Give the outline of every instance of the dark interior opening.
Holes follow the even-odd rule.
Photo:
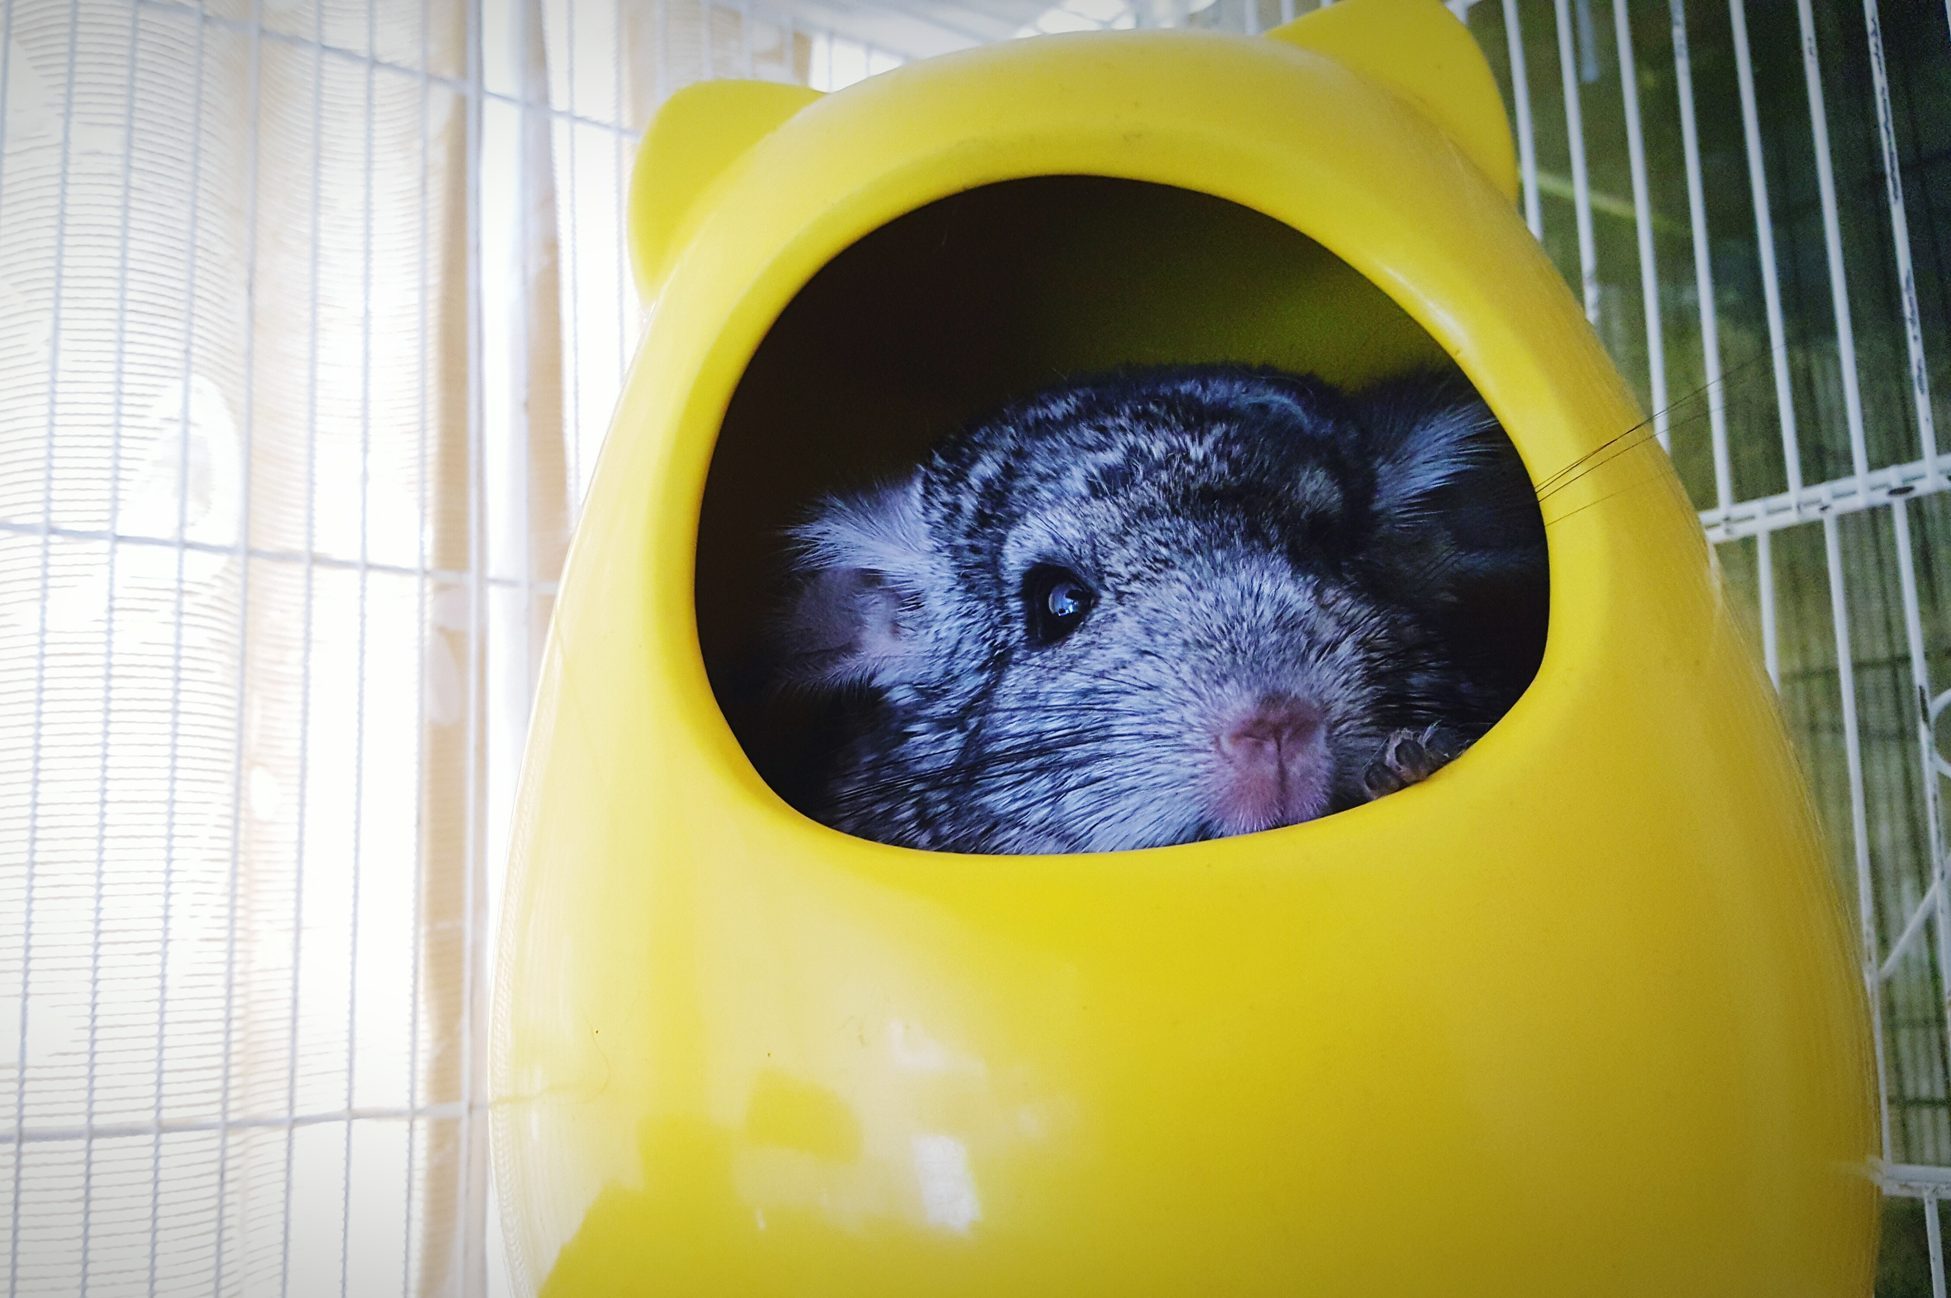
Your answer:
[[[989,185],[935,202],[878,229],[837,256],[797,294],[753,357],[727,410],[702,501],[697,569],[697,613],[703,659],[719,705],[759,775],[788,803],[811,814],[832,749],[828,706],[772,687],[765,626],[785,591],[786,530],[828,492],[864,487],[914,466],[937,439],[1015,397],[1070,378],[1128,366],[1223,361],[1272,365],[1354,388],[1403,370],[1447,365],[1442,349],[1387,296],[1319,245],[1285,224],[1228,201],[1161,185],[1097,177],[1054,176]]]

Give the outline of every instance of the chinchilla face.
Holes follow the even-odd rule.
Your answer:
[[[1060,389],[1023,402],[946,440],[909,479],[875,492],[827,502],[799,532],[802,582],[780,638],[794,680],[862,692],[864,721],[822,817],[854,833],[917,846],[1008,852],[1109,850],[1157,845],[1294,824],[1367,799],[1370,773],[1393,733],[1446,726],[1470,738],[1506,707],[1469,678],[1444,642],[1445,621],[1487,581],[1496,586],[1533,546],[1542,588],[1542,536],[1508,541],[1481,516],[1490,485],[1521,498],[1537,528],[1527,480],[1494,421],[1467,390],[1423,380],[1354,400],[1313,380],[1261,371],[1207,367],[1124,376]]]

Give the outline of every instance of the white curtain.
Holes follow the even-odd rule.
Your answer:
[[[711,72],[804,76],[807,40],[733,10],[631,0],[74,0],[7,0],[0,8],[0,908],[0,1254],[9,1293],[481,1293],[493,1275],[485,1139],[486,996],[502,829],[557,566],[639,323],[620,234],[633,133],[672,87]]]
[[[264,6],[262,37],[247,6],[16,2],[8,7],[4,170],[0,181],[0,692],[0,1006],[0,1110],[16,1139],[1,1152],[10,1286],[30,1292],[104,1291],[257,1292],[350,1268],[352,1291],[400,1287],[407,1269],[442,1284],[466,1173],[455,1166],[464,1092],[455,1067],[484,948],[458,896],[481,891],[478,694],[483,624],[468,537],[478,439],[470,425],[463,13],[456,4]]]

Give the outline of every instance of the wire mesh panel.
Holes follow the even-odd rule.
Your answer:
[[[497,1283],[482,1105],[488,963],[505,824],[554,578],[639,328],[621,231],[635,133],[662,97],[699,78],[756,76],[834,89],[912,58],[1038,32],[1177,23],[1255,33],[1315,7],[1313,0],[882,0],[6,0],[0,11],[0,1194],[8,1293],[478,1293]],[[1643,400],[1698,505],[1802,745],[1844,890],[1856,906],[1878,1018],[1885,1147],[1869,1153],[1892,1199],[1880,1293],[1945,1292],[1937,1198],[1951,1183],[1946,711],[1951,711],[1951,293],[1951,31],[1942,5],[1695,0],[1455,0],[1497,70],[1518,136],[1523,212]]]
[[[1496,65],[1519,127],[1531,227],[1575,287],[1622,370],[1639,389],[1697,504],[1779,689],[1822,811],[1840,884],[1855,905],[1877,1022],[1885,1190],[1910,1201],[1888,1212],[1880,1294],[1944,1293],[1945,1276],[1936,1198],[1951,1180],[1951,1092],[1947,1092],[1946,953],[1951,950],[1942,717],[1951,699],[1951,462],[1940,434],[1951,377],[1946,241],[1951,229],[1951,35],[1943,7],[1918,4],[1595,3],[1481,3],[1466,18]]]
[[[635,132],[659,99],[684,82],[724,74],[810,80],[816,43],[834,80],[898,62],[855,13],[852,40],[761,5],[511,0],[8,0],[0,14],[0,1006],[0,1233],[8,1293],[480,1292],[494,1282],[482,1093],[493,885],[540,640],[572,516],[638,328],[620,232]],[[911,16],[900,33],[939,49],[1010,33],[1010,25],[963,33]]]
[[[424,11],[278,13],[282,28],[246,11],[157,3],[12,4],[5,10],[5,150],[0,167],[0,270],[11,329],[0,371],[0,638],[9,767],[0,799],[0,982],[5,984],[9,1292],[258,1292],[328,1274],[363,1292],[439,1266],[408,1243],[445,1185],[462,1097],[437,1063],[466,963],[426,917],[449,911],[468,772],[431,773],[440,693],[427,617],[471,565],[430,526],[437,448],[467,426],[468,400],[441,368],[467,279],[442,242],[465,218],[461,28]]]

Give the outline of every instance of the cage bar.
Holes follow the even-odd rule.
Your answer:
[[[484,849],[479,829],[484,810],[479,804],[484,779],[478,765],[483,747],[483,724],[478,705],[483,693],[483,659],[488,634],[485,436],[483,377],[481,151],[484,136],[483,103],[485,89],[483,0],[465,0],[469,95],[467,124],[468,334],[468,482],[469,626],[467,680],[464,856],[463,863],[462,986],[460,1102],[463,1110],[457,1122],[463,1202],[461,1250],[464,1292],[478,1292],[485,1269],[485,1201],[475,1188],[475,1021],[477,1017],[478,945],[477,875],[483,867]]]
[[[428,302],[431,295],[429,197],[428,175],[431,169],[431,83],[427,75],[430,64],[431,0],[421,0],[420,163],[417,191],[417,386],[419,398],[418,493],[416,504],[417,561],[415,727],[412,908],[410,951],[406,1103],[410,1112],[420,1103],[422,967],[425,955],[426,824],[424,782],[426,759],[429,601],[429,537],[431,530],[430,377],[427,361],[430,336]],[[408,1120],[404,1177],[405,1222],[401,1262],[401,1298],[410,1298],[415,1260],[417,1202],[414,1187],[421,1126],[416,1117]]]
[[[305,560],[302,566],[303,613],[301,624],[302,651],[299,694],[297,796],[294,833],[291,968],[287,1046],[286,1112],[296,1114],[299,1065],[300,1010],[303,984],[303,948],[311,735],[311,696],[313,673],[317,524],[319,411],[320,213],[323,198],[324,112],[323,5],[313,8],[317,45],[313,60],[311,228],[308,280],[311,317],[307,341],[307,382]],[[284,1133],[279,1295],[289,1291],[295,1126],[287,1122]]]
[[[1926,846],[1929,856],[1940,979],[1951,975],[1951,865],[1936,773],[1933,769],[1935,742],[1928,704],[1931,694],[1930,670],[1923,629],[1922,611],[1910,522],[1910,503],[1899,499],[1890,509],[1911,690],[1918,706],[1919,781],[1926,824]],[[1951,999],[1943,1003],[1946,1018],[1947,1077],[1951,1077]]]
[[[357,1072],[360,911],[364,834],[365,742],[369,571],[373,329],[372,324],[375,166],[374,161],[374,67],[365,68],[364,192],[362,214],[362,282],[359,513],[354,719],[354,759],[347,971],[345,1106],[349,1112],[354,1108]],[[350,1268],[353,1166],[353,1122],[343,1126],[339,1298],[346,1298]],[[376,0],[366,0],[368,48],[377,49]]]
[[[1744,0],[1729,0],[1729,10],[1756,233],[1756,248],[1760,265],[1785,474],[1791,494],[1803,485],[1800,456],[1773,227],[1753,79],[1752,57],[1747,32]]]
[[[1626,0],[1614,0],[1613,10],[1629,169],[1632,189],[1647,352],[1649,392],[1655,435],[1663,449],[1670,449],[1666,373],[1660,302],[1660,290],[1634,50]]]
[[[1764,666],[1772,684],[1779,691],[1781,683],[1780,649],[1771,533],[1765,531],[1756,534],[1757,586]]]
[[[89,1140],[106,1141],[230,1131],[283,1131],[286,1127],[304,1128],[343,1123],[448,1120],[464,1117],[466,1107],[457,1102],[431,1105],[371,1106],[294,1113],[288,1112],[196,1119],[110,1123],[79,1126],[29,1128],[17,1142],[21,1145],[74,1143]],[[16,1144],[16,1140],[0,1138],[0,1148]]]
[[[1930,919],[1940,910],[1941,890],[1939,881],[1934,879],[1924,895],[1915,906],[1896,940],[1891,944],[1878,971],[1878,981],[1887,983],[1895,976],[1901,963]]]
[[[568,221],[559,221],[558,246],[567,266],[563,282],[568,298],[568,311],[557,313],[562,322],[563,339],[570,351],[563,387],[566,425],[564,443],[567,489],[572,500],[577,498],[582,469],[582,432],[580,395],[582,388],[580,293],[581,239],[578,228],[577,133],[573,124],[567,129],[566,192],[562,197],[568,211]],[[566,96],[573,117],[577,92],[574,2],[564,6],[566,26]],[[755,75],[751,49],[751,7],[745,3],[740,10],[741,33],[746,55],[745,75]],[[525,623],[535,615],[533,594],[525,591],[522,609]],[[529,661],[523,677],[531,691],[535,682],[536,665]],[[525,657],[535,638],[525,635]],[[525,569],[525,577],[532,582],[537,575]]]
[[[1797,14],[1811,122],[1812,140],[1839,357],[1839,369],[1854,473],[1861,479],[1869,472],[1854,333],[1842,243],[1817,36],[1810,0],[1797,0]]]
[[[1554,0],[1555,12],[1554,28],[1557,41],[1572,182],[1582,301],[1587,319],[1596,325],[1600,308],[1597,257],[1585,147],[1583,120],[1568,0]]]
[[[223,1293],[231,1110],[234,1061],[238,899],[240,890],[245,732],[243,726],[248,685],[250,593],[251,568],[248,554],[253,518],[252,460],[254,407],[255,300],[247,310],[244,364],[244,420],[240,521],[236,544],[240,589],[237,634],[238,653],[233,715],[238,721],[233,753],[225,949],[224,1008],[215,1204],[216,1220],[212,1267],[212,1292]],[[254,125],[248,139],[245,265],[255,271],[261,134],[262,54],[262,0],[252,0],[251,29],[248,34],[250,119]],[[184,523],[179,515],[178,580],[178,634],[180,647]],[[198,108],[202,104],[201,73],[206,25],[197,20]],[[187,467],[187,407],[182,417],[185,440],[178,454]],[[179,481],[179,501],[187,501],[187,492]]]
[[[620,379],[627,374],[630,337],[628,299],[632,291],[632,277],[628,254],[627,188],[628,176],[627,150],[622,140],[614,140],[612,151],[617,254],[614,270],[617,322],[617,372]],[[623,0],[613,0],[612,6],[615,23],[613,37],[617,54],[613,61],[613,108],[619,126],[626,125],[627,111],[624,70],[626,43]],[[796,28],[788,17],[786,40],[788,50],[795,48]],[[571,500],[572,510],[580,505],[580,489]]]
[[[1821,523],[1827,565],[1849,794],[1852,855],[1856,875],[1865,990],[1869,998],[1877,1069],[1877,1089],[1883,1159],[1890,1159],[1889,1099],[1881,991],[1874,954],[1879,945],[1873,868],[1869,845],[1869,835],[1846,584],[1837,519],[1827,516]]]
[[[1732,502],[1732,472],[1725,412],[1725,399],[1701,159],[1697,129],[1684,0],[1669,0],[1673,55],[1686,176],[1703,357],[1717,505],[1725,511]]]
[[[1930,1263],[1933,1298],[1946,1298],[1946,1270],[1939,1210],[1939,1196],[1935,1191],[1924,1194],[1923,1202],[1928,1254]]]
[[[40,829],[41,766],[47,709],[48,609],[51,590],[51,540],[44,536],[40,545],[30,770],[33,776],[29,787],[25,831],[25,858],[17,1067],[14,1102],[16,1137],[25,1130],[30,1052],[29,1024],[32,999],[33,928]],[[61,153],[58,170],[52,279],[54,301],[60,302],[65,261],[79,10],[78,0],[70,0],[61,126]],[[61,329],[57,318],[50,333],[41,512],[44,522],[52,522],[59,390]],[[8,1276],[10,1296],[18,1289],[25,1151],[17,1149],[12,1168]],[[11,40],[0,52],[0,62],[12,63]]]
[[[112,545],[104,547],[105,586],[104,627],[101,673],[103,684],[102,722],[99,737],[98,794],[89,972],[88,1036],[84,1124],[92,1129],[96,1120],[103,942],[103,902],[107,862],[114,704],[117,552]],[[129,239],[118,240],[114,375],[111,402],[108,531],[117,531],[120,520],[128,303]],[[95,1152],[93,1136],[84,1139],[81,1203],[81,1292],[86,1295],[92,1259]],[[140,45],[141,10],[131,7],[127,39],[128,59],[124,88],[124,128],[132,135],[136,124],[135,93]],[[124,150],[121,179],[120,228],[127,230],[133,187],[133,146]],[[158,1004],[166,1003],[166,972],[158,980]],[[157,1104],[161,1104],[159,1039]],[[16,1148],[17,1165],[25,1151]],[[22,1056],[21,1072],[24,1077],[26,1060]]]
[[[1518,148],[1526,222],[1534,237],[1542,240],[1543,224],[1534,130],[1521,22],[1517,0],[1502,0],[1511,82],[1511,99],[1515,120],[1514,132]]]
[[[1910,367],[1910,379],[1922,460],[1934,482],[1940,475],[1929,380],[1910,245],[1901,174],[1901,161],[1896,140],[1878,0],[1864,0],[1864,17],[1876,112],[1878,144],[1883,167],[1897,282]]]
[[[1721,541],[1797,525],[1817,514],[1827,517],[1839,517],[1888,504],[1939,489],[1945,473],[1951,470],[1951,454],[1941,454],[1934,462],[1916,461],[1873,470],[1862,478],[1849,477],[1803,487],[1799,492],[1749,498],[1737,504],[1700,510],[1700,518],[1711,540]],[[1941,481],[1934,485],[1930,480],[1934,474]]]
[[[19,535],[80,542],[99,542],[134,548],[181,550],[184,555],[247,559],[256,564],[311,566],[321,571],[359,572],[361,566],[357,558],[347,558],[322,552],[267,546],[244,546],[192,539],[179,543],[167,537],[43,524],[0,518],[0,535]],[[369,558],[363,567],[369,574],[431,579],[440,582],[464,584],[470,577],[466,569],[408,565]],[[523,585],[517,578],[489,575],[486,579],[490,587],[515,589]],[[554,581],[533,582],[535,590],[553,594]]]

